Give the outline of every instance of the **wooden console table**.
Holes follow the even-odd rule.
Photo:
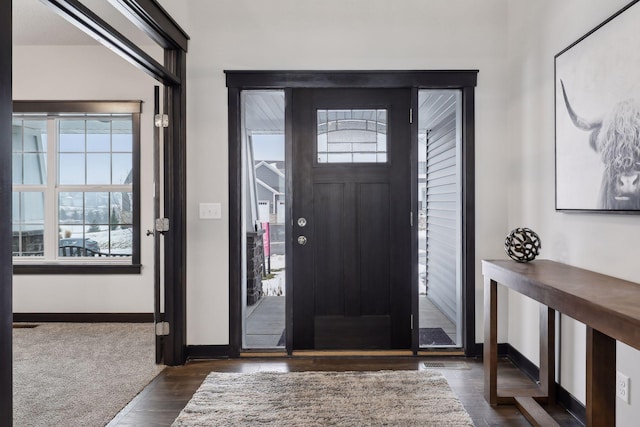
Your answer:
[[[540,407],[538,403],[553,403],[555,399],[555,310],[585,324],[587,328],[586,363],[586,402],[587,426],[600,427],[615,425],[615,415],[616,339],[640,350],[640,285],[632,282],[547,260],[538,260],[528,263],[519,263],[508,260],[482,260],[482,268],[484,279],[484,349],[485,398],[491,405],[504,404],[515,404],[534,425],[557,425],[549,415]],[[505,389],[497,387],[497,283],[533,299],[541,303],[540,316],[540,381],[537,389]]]

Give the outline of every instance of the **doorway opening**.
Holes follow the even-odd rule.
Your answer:
[[[475,355],[473,144],[475,71],[432,71],[398,72],[226,71],[229,91],[230,297],[230,357],[239,356],[242,351],[269,349],[293,354],[299,350],[351,350],[374,349],[409,350],[416,354],[422,349],[439,348],[463,349],[467,355]],[[255,317],[268,307],[272,279],[277,279],[276,296],[282,297],[273,328],[267,318]],[[423,336],[426,329],[440,330],[446,342]],[[265,146],[278,151],[281,157],[263,151]],[[279,264],[280,246],[284,262]],[[267,100],[277,96],[277,104]],[[271,120],[275,110],[278,122]]]

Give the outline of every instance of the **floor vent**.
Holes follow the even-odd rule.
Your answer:
[[[30,324],[14,323],[13,326],[14,329],[28,329],[35,328],[40,325],[34,324]]]
[[[466,369],[470,369],[470,366],[465,362],[455,362],[424,362],[424,366],[428,369],[456,369],[461,370]]]

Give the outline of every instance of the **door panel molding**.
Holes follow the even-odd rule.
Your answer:
[[[238,217],[241,211],[240,178],[241,159],[240,142],[240,91],[255,89],[284,89],[286,102],[285,114],[286,144],[287,155],[291,158],[292,151],[291,105],[293,88],[412,88],[411,103],[415,114],[417,110],[417,89],[462,89],[462,179],[463,191],[462,210],[463,214],[462,231],[463,344],[466,356],[476,356],[475,333],[475,249],[474,146],[475,135],[474,92],[477,81],[478,70],[440,70],[432,71],[410,70],[362,71],[263,70],[225,70],[229,99],[229,192],[230,214],[230,300],[229,327],[231,355],[240,355],[242,314],[239,294],[241,290],[241,224]],[[287,330],[292,330],[291,275],[287,272]],[[412,312],[417,313],[417,261],[412,274],[413,280],[411,300]],[[417,121],[414,117],[411,133],[412,142],[417,140]],[[292,334],[286,334],[287,352],[292,355]],[[418,327],[413,331],[414,355],[418,349]],[[412,207],[415,212],[417,205],[417,188],[412,188]],[[417,260],[417,237],[416,244],[412,244],[410,256]],[[417,153],[412,144],[411,159],[412,164],[417,164]],[[287,171],[288,185],[291,189],[291,171]],[[287,212],[286,223],[291,224],[291,214]],[[288,240],[287,252],[292,248],[291,238]],[[411,177],[412,185],[418,180]]]

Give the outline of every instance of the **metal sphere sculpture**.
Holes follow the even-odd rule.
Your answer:
[[[541,248],[541,242],[539,237],[535,232],[528,228],[517,228],[512,230],[505,240],[505,251],[509,257],[518,262],[528,262],[534,260],[539,253]]]

